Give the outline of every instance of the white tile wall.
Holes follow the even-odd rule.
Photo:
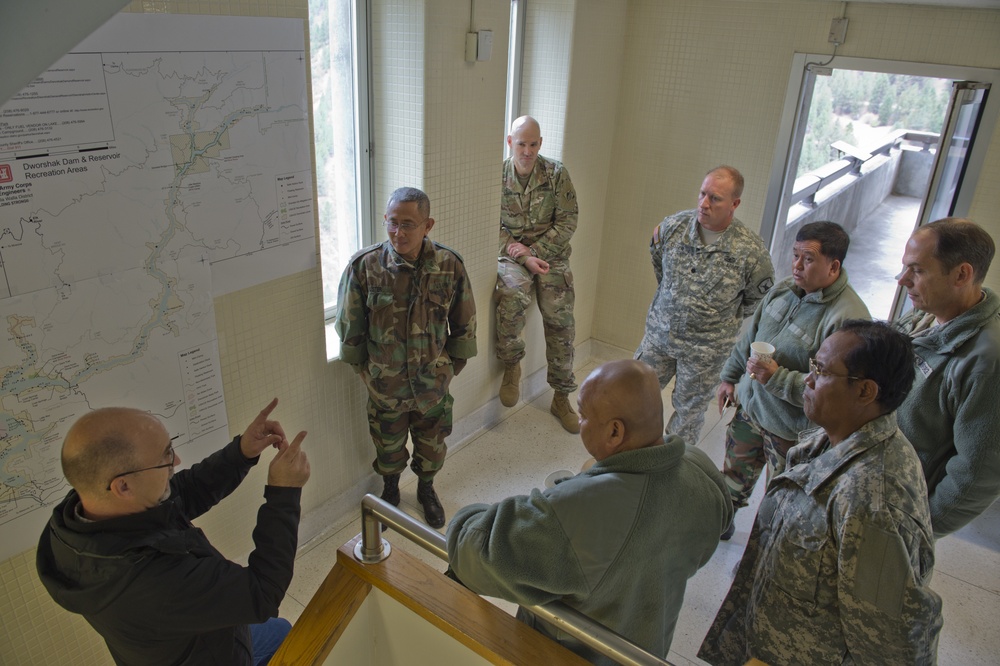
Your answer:
[[[758,228],[792,52],[827,52],[826,33],[843,3],[784,0],[534,0],[529,4],[526,109],[543,124],[544,153],[567,163],[580,197],[581,213],[572,262],[577,284],[577,343],[588,350],[591,337],[631,349],[638,342],[654,284],[646,253],[651,229],[664,215],[693,205],[702,172],[724,161],[743,169],[748,181],[740,218]],[[499,364],[493,359],[493,293],[509,4],[506,0],[475,1],[474,29],[494,30],[493,59],[468,65],[463,54],[471,4],[447,0],[374,0],[377,37],[373,46],[376,67],[385,75],[376,81],[375,125],[382,127],[376,185],[380,207],[392,189],[407,183],[427,190],[437,224],[431,236],[464,255],[479,308],[479,355],[455,382],[456,418],[473,413],[485,424],[504,414],[489,405],[499,385]],[[372,453],[364,416],[365,391],[348,368],[326,362],[318,268],[216,300],[228,418],[237,432],[273,394],[282,399],[277,415],[289,430],[306,429],[313,475],[305,493],[304,539],[336,520],[374,480],[369,466]],[[850,30],[841,55],[952,63],[1000,69],[1000,11],[849,3]],[[0,664],[110,664],[104,644],[85,623],[53,605],[36,579],[33,551],[0,563]],[[240,491],[201,521],[213,542],[234,559],[246,555],[265,471],[256,469]],[[135,0],[127,11],[307,17],[307,0]],[[1000,132],[995,131],[971,214],[996,234],[1000,227]],[[528,319],[529,373],[544,367],[540,320]],[[987,284],[1000,286],[1000,271],[994,270]],[[479,426],[467,422],[455,431],[472,432]]]
[[[646,253],[652,229],[668,214],[694,207],[702,174],[717,164],[728,163],[742,170],[747,184],[737,216],[753,229],[759,229],[792,55],[796,52],[832,53],[827,38],[830,22],[845,6],[839,3],[778,1],[702,0],[631,0],[628,4],[629,19],[602,248],[594,338],[623,347],[634,348],[642,337],[645,313],[656,286]],[[850,21],[846,42],[838,51],[840,55],[1000,68],[1000,11],[849,3],[846,7]],[[996,132],[970,215],[998,236],[1000,224],[995,212],[1000,204],[1000,138]],[[995,273],[987,278],[987,285],[1000,285]]]

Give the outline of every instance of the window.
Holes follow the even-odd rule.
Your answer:
[[[327,324],[327,356],[332,359],[339,353],[339,340],[330,325],[336,313],[337,288],[341,273],[354,252],[372,240],[371,142],[369,137],[368,32],[368,0],[309,0],[309,12],[314,138],[322,277],[324,289],[324,311]]]
[[[511,0],[510,27],[510,37],[508,54],[508,74],[506,96],[505,123],[503,130],[504,140],[513,121],[520,116],[521,86],[521,78],[524,50],[526,11],[526,0]],[[510,148],[505,146],[505,158],[510,156]]]

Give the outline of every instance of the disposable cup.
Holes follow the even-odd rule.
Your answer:
[[[775,351],[775,347],[769,343],[760,341],[751,342],[751,357],[765,362],[772,360]]]
[[[552,488],[558,483],[566,479],[570,478],[575,475],[570,470],[557,470],[547,476],[544,482],[545,488]]]

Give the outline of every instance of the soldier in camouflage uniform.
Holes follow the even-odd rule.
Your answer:
[[[499,397],[503,405],[513,407],[519,399],[520,363],[525,354],[522,336],[526,313],[534,290],[542,317],[546,344],[547,380],[555,392],[551,409],[566,431],[579,433],[578,417],[569,403],[568,394],[576,389],[573,367],[575,327],[573,312],[575,296],[569,261],[571,250],[569,242],[577,226],[578,209],[575,191],[568,172],[561,163],[537,155],[542,143],[538,122],[528,115],[514,121],[507,139],[513,155],[504,162],[499,243],[498,276],[496,287],[497,311],[497,356],[506,366]]]
[[[475,309],[472,290],[461,256],[426,237],[434,224],[427,195],[415,188],[399,188],[391,195],[384,218],[389,240],[359,251],[348,264],[340,282],[336,328],[342,341],[341,356],[361,376],[369,391],[368,419],[377,454],[372,466],[384,479],[382,499],[399,506],[398,480],[410,456],[405,447],[408,431],[414,445],[411,467],[419,479],[417,493],[428,524],[436,528],[444,526],[445,514],[431,482],[446,458],[445,438],[451,433],[453,397],[447,392],[451,380],[477,352]]]
[[[805,416],[822,427],[801,434],[799,444],[789,452],[786,471],[773,479],[759,510],[757,522],[732,585],[697,655],[714,665],[742,665],[752,657],[769,664],[936,664],[938,638],[942,623],[940,597],[928,587],[934,564],[934,542],[923,472],[914,449],[898,429],[894,412],[911,388],[914,379],[913,352],[907,337],[881,322],[851,320],[823,342],[806,383],[804,399]]]
[[[773,265],[761,239],[733,216],[743,190],[743,177],[734,167],[720,166],[708,172],[701,186],[698,208],[677,213],[663,220],[654,231],[650,247],[652,262],[658,286],[648,313],[645,334],[634,356],[656,369],[662,388],[676,377],[674,390],[671,399],[674,411],[667,425],[667,433],[680,435],[690,445],[697,444],[707,407],[719,382],[719,372],[735,341],[740,324],[754,309],[773,284]]]

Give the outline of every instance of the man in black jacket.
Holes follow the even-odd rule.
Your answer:
[[[73,489],[56,508],[39,541],[36,564],[42,582],[56,602],[69,611],[79,613],[101,634],[117,664],[266,664],[291,626],[275,616],[292,577],[302,488],[309,477],[309,463],[300,446],[307,433],[301,431],[290,444],[280,424],[267,418],[278,402],[274,399],[238,438],[190,469],[173,474],[179,461],[169,434],[157,417],[140,410],[116,407],[99,409],[82,416],[69,430],[62,448],[62,469]],[[253,535],[255,547],[245,567],[226,559],[191,522],[235,490],[267,447],[279,449],[269,466],[268,479]]]

